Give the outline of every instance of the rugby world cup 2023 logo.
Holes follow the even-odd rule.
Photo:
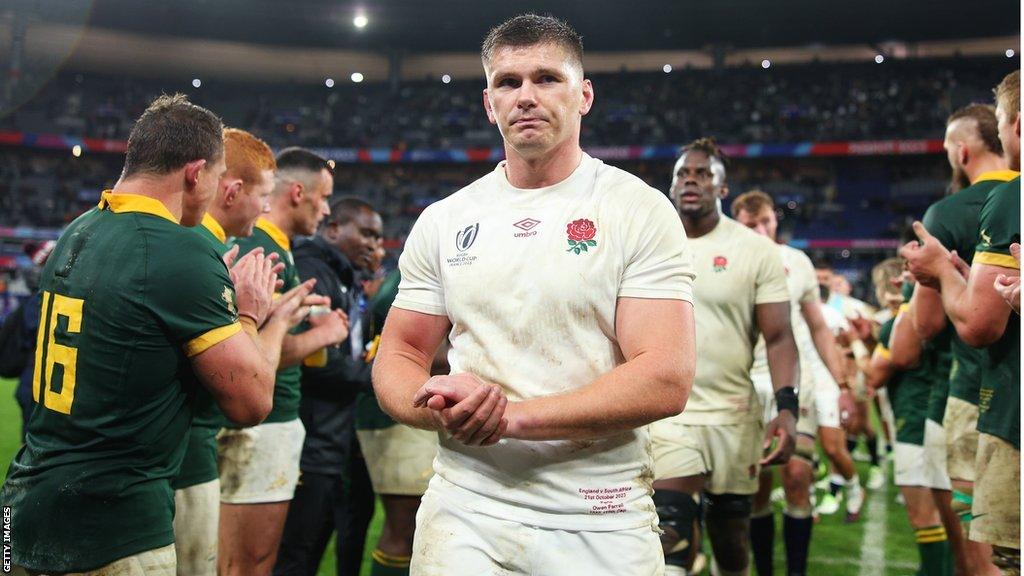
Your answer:
[[[456,244],[459,252],[464,252],[470,248],[476,240],[479,230],[479,223],[475,223],[459,231],[456,236]]]

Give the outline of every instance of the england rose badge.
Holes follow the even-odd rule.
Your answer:
[[[588,252],[588,247],[597,247],[597,242],[594,238],[597,231],[595,224],[589,219],[577,219],[567,224],[567,240],[569,247],[567,251],[573,252],[578,255],[582,252]]]

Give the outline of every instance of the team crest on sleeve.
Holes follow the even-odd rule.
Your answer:
[[[597,247],[597,241],[594,240],[597,230],[595,225],[590,219],[578,219],[567,224],[567,240],[569,247],[567,252],[573,252],[578,255],[582,252],[589,252],[588,247]]]
[[[728,263],[727,258],[723,256],[716,256],[713,260],[713,268],[716,273],[726,271]]]
[[[237,314],[234,302],[234,293],[229,287],[225,286],[221,295],[222,300],[225,302],[230,313],[233,315]]]

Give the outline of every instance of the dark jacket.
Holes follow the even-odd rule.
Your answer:
[[[353,359],[351,337],[337,347],[328,347],[327,364],[323,367],[303,366],[300,416],[306,429],[306,435],[300,466],[304,472],[335,474],[344,472],[352,444],[355,401],[358,391],[371,387],[371,366],[360,357]],[[350,324],[354,324],[360,309],[361,285],[358,272],[343,253],[318,236],[296,239],[293,254],[300,278],[304,280],[316,277],[315,293],[328,296],[331,300],[331,308],[341,309],[350,315]]]

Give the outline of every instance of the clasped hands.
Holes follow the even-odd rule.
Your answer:
[[[495,444],[502,438],[508,429],[509,421],[505,415],[508,399],[499,385],[488,383],[469,373],[459,373],[432,377],[414,394],[412,406],[429,410],[434,422],[458,441],[469,446],[487,446]]]

